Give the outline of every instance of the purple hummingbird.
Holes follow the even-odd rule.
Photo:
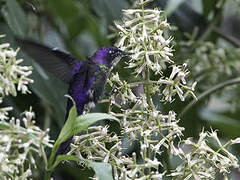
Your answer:
[[[89,57],[84,61],[79,61],[68,53],[61,51],[56,48],[50,48],[46,46],[31,40],[27,40],[16,38],[17,42],[24,51],[40,64],[43,68],[59,77],[60,79],[69,84],[68,93],[73,99],[75,101],[78,115],[81,115],[84,111],[88,111],[94,108],[95,104],[103,94],[106,83],[110,73],[112,70],[118,63],[123,56],[127,56],[133,53],[123,51],[113,46],[107,47],[103,47],[96,51],[93,56]],[[70,149],[70,143],[72,142],[72,138],[71,138],[61,144],[58,153],[61,154],[66,154]],[[74,103],[69,99],[68,99],[66,111],[65,121],[67,118],[70,110]]]

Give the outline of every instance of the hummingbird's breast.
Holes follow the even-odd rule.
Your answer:
[[[95,79],[95,77],[87,71],[83,73],[79,73],[75,74],[73,80],[70,84],[68,91],[69,95],[72,97],[76,104],[78,114],[82,114],[84,109],[84,106],[90,102],[91,100],[89,93],[94,83]],[[70,101],[68,104],[69,108],[68,107],[69,111],[72,106],[72,104]]]
[[[103,93],[105,84],[106,84],[106,80],[104,72],[102,72],[100,67],[95,64],[90,64],[86,62],[80,68],[76,74],[74,74],[72,81],[71,81],[69,86],[68,93],[74,100],[76,104],[78,115],[82,114],[84,111],[88,111],[94,107],[99,98]],[[70,112],[69,111],[73,105],[71,100],[68,100],[67,108],[67,112]]]

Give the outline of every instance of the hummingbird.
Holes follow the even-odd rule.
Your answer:
[[[15,38],[20,47],[41,66],[48,71],[54,74],[67,84],[69,84],[68,90],[68,94],[72,97],[75,102],[78,116],[82,114],[86,111],[87,112],[94,108],[96,104],[100,98],[104,93],[104,89],[108,78],[110,74],[113,69],[118,63],[123,56],[128,56],[134,54],[132,53],[123,51],[116,47],[112,46],[103,47],[97,50],[91,57],[87,57],[85,61],[80,61],[67,52],[62,51],[57,48],[52,48],[32,40],[27,39]],[[62,143],[59,147],[58,154],[65,154],[70,151],[70,144],[72,141],[72,136],[71,138]],[[73,105],[72,99],[68,99],[66,109],[65,121],[67,120],[70,110]]]

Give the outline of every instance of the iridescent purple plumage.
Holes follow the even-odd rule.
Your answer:
[[[115,47],[104,47],[95,52],[93,56],[82,62],[78,61],[68,53],[65,53],[55,48],[53,49],[30,40],[25,40],[16,38],[17,41],[23,50],[24,50],[42,66],[42,67],[56,75],[65,82],[69,83],[68,94],[72,97],[76,104],[78,116],[82,114],[84,110],[88,110],[92,108],[94,103],[96,103],[100,97],[103,93],[107,78],[110,72],[113,68],[117,64],[121,57],[131,54],[131,53],[121,51],[121,50]],[[62,143],[59,149],[59,153],[63,154],[67,153],[70,149],[70,145],[72,138],[69,138],[66,142]],[[65,121],[67,118],[70,110],[74,103],[69,99],[67,103]]]
[[[112,61],[118,56],[125,55],[122,53],[126,53],[122,51],[116,47],[112,46],[108,47],[103,47],[94,53],[94,54],[91,58],[92,61],[98,64],[103,64],[109,67],[110,66],[111,66]]]
[[[78,62],[74,65],[72,73],[73,75],[77,73],[78,73],[78,72],[81,67],[83,63],[83,62],[80,61]]]
[[[103,72],[99,65],[105,65],[109,69],[113,62],[116,57],[122,55],[120,54],[124,52],[115,47],[103,47],[94,53],[94,55],[85,62],[76,64],[73,70],[74,74],[69,86],[68,93],[73,99],[76,104],[77,112],[79,115],[83,113],[84,109],[91,103],[96,103],[99,98],[103,93],[107,78],[106,73],[107,72]],[[72,141],[72,137],[60,145],[59,152],[61,154],[66,154],[70,149],[70,144]],[[67,103],[67,107],[66,118],[67,119],[70,110],[74,103],[69,99]],[[90,92],[92,93],[90,96]]]

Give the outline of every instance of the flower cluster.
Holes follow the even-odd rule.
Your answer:
[[[122,23],[114,23],[119,30],[120,40],[116,45],[123,50],[131,51],[135,53],[132,57],[132,59],[129,64],[129,68],[134,68],[134,73],[138,74],[142,73],[143,69],[148,68],[152,70],[156,74],[161,73],[162,69],[166,67],[165,63],[172,63],[171,56],[173,56],[172,51],[170,44],[172,39],[171,37],[165,38],[166,30],[170,27],[165,18],[163,21],[162,12],[157,9],[148,9],[144,10],[140,9],[129,9],[127,10],[123,10],[124,19]]]
[[[138,152],[132,152],[132,158],[130,158],[124,154],[120,154],[119,158],[115,167],[115,179],[160,179],[164,176],[164,172],[159,172],[158,168],[164,165],[162,163],[157,157],[161,156],[164,150],[169,150],[170,144],[175,139],[181,136],[184,128],[177,126],[176,114],[172,111],[165,115],[158,111],[150,112],[141,112],[137,110],[133,112],[127,110],[122,118],[123,133],[128,146],[122,145],[121,150],[122,152],[127,151],[127,147],[137,141],[138,141],[140,146],[139,151],[141,159],[141,163],[139,163],[139,157],[136,156]],[[119,114],[115,114],[116,116],[120,116]]]
[[[119,74],[117,73],[112,75],[108,81],[108,82],[110,86],[115,88],[115,91],[117,91],[117,97],[110,96],[112,97],[111,102],[116,105],[118,104],[115,102],[117,98],[120,99],[123,104],[126,104],[127,100],[128,101],[136,102],[137,101],[137,97],[136,96],[133,92],[130,85],[125,81],[120,80]]]
[[[74,137],[74,144],[72,144],[72,149],[70,153],[74,152],[79,159],[84,161],[83,157],[87,157],[88,160],[99,161],[109,163],[113,165],[115,179],[135,179],[139,178],[152,179],[158,179],[162,177],[164,173],[158,172],[158,166],[162,165],[160,161],[158,160],[156,155],[161,155],[160,149],[166,148],[170,150],[171,144],[170,144],[176,137],[180,137],[184,128],[177,126],[176,113],[170,111],[168,115],[163,115],[159,112],[148,118],[152,118],[148,125],[147,118],[145,120],[142,116],[153,114],[146,114],[135,112],[139,116],[139,120],[137,121],[133,113],[125,114],[122,123],[125,128],[123,130],[126,138],[122,138],[113,133],[111,135],[108,131],[108,127],[95,126],[88,129],[89,133]],[[125,146],[123,142],[130,144],[134,143],[134,141],[142,137],[144,139],[140,141],[141,145],[141,155],[144,159],[139,165],[135,151],[132,158],[127,157]],[[151,159],[148,154],[150,149],[154,155]],[[150,169],[149,174],[145,175],[146,169]],[[169,131],[167,134],[163,135],[165,131]],[[141,130],[145,128],[145,132]],[[154,139],[150,137],[154,135]]]
[[[108,126],[104,127],[100,126],[93,126],[88,128],[89,133],[77,136],[74,136],[74,144],[72,144],[72,149],[70,153],[77,151],[77,156],[81,159],[87,155],[89,161],[90,160],[99,161],[103,160],[103,162],[108,162],[110,157],[110,156],[114,158],[116,152],[119,152],[120,142],[118,138],[118,136],[109,134],[108,131]],[[115,145],[110,148],[110,149],[106,147],[106,143],[114,143]]]
[[[33,68],[26,66],[22,66],[18,65],[24,60],[20,59],[16,59],[17,51],[19,50],[14,50],[11,48],[9,43],[2,43],[4,44],[0,44],[0,85],[1,83],[0,90],[0,104],[2,103],[4,96],[6,96],[10,94],[14,96],[18,95],[17,94],[17,91],[21,91],[21,93],[25,94],[30,92],[27,86],[29,83],[33,83],[33,80],[27,77],[32,73],[31,69]],[[12,108],[10,107],[6,107],[4,108],[0,108],[0,120],[2,120],[6,119],[8,115],[8,110],[9,112]]]
[[[26,179],[32,176],[32,168],[36,168],[35,157],[37,155],[41,157],[45,155],[44,150],[44,146],[52,147],[52,143],[51,145],[48,134],[49,130],[43,131],[37,126],[34,125],[34,119],[33,121],[34,114],[31,110],[23,112],[25,116],[22,120],[16,119],[13,117],[10,119],[9,123],[5,122],[0,122],[1,127],[0,134],[0,179],[6,179],[3,177],[7,177],[11,179]],[[20,126],[21,121],[23,122],[24,126]]]
[[[18,65],[24,60],[22,59],[16,59],[17,51],[19,50],[14,50],[9,47],[10,45],[9,43],[5,43],[0,45],[0,82],[2,86],[1,85],[0,92],[1,98],[6,95],[12,94],[10,95],[16,96],[17,92],[16,91],[20,91],[24,94],[31,91],[29,91],[27,86],[29,83],[33,83],[32,79],[28,78],[29,75],[32,74],[31,67],[27,66],[22,66]],[[17,90],[15,86],[17,83]]]
[[[205,41],[195,41],[194,35],[188,35],[190,40],[181,42],[180,52],[184,57],[188,56],[191,57],[191,61],[189,61],[191,64],[191,71],[194,77],[199,80],[200,88],[206,88],[210,87],[214,84],[221,82],[230,78],[234,75],[238,73],[240,66],[239,57],[240,59],[240,48],[233,48],[231,49],[225,48],[220,45],[211,43],[213,42]]]
[[[36,156],[43,157],[45,164],[47,164],[47,159],[44,150],[45,147],[52,147],[48,134],[49,130],[43,131],[37,126],[34,125],[34,114],[31,110],[23,112],[24,116],[22,120],[13,117],[9,117],[9,112],[14,108],[10,107],[4,107],[0,109],[0,179],[28,179],[32,177],[32,169],[37,167],[35,161]],[[5,44],[0,44],[0,106],[5,96],[10,95],[16,96],[18,91],[24,94],[30,92],[27,86],[28,84],[33,82],[33,80],[27,77],[32,73],[31,67],[25,66],[21,66],[20,63],[24,60],[20,59],[16,59],[17,51],[11,49],[8,43],[3,43]],[[9,122],[5,120],[10,119]]]
[[[176,92],[182,101],[185,99],[185,95],[191,94],[195,97],[193,93],[194,88],[197,82],[194,82],[192,86],[187,86],[187,83],[185,79],[189,72],[186,69],[186,63],[181,66],[176,66],[171,59],[173,55],[171,42],[173,38],[168,36],[168,32],[170,28],[170,26],[164,16],[162,11],[155,9],[128,9],[123,11],[123,21],[115,23],[117,28],[119,32],[120,38],[116,45],[122,49],[135,53],[131,57],[131,59],[128,64],[128,68],[134,68],[133,72],[137,77],[141,74],[143,78],[147,79],[146,75],[146,71],[152,71],[154,75],[160,75],[159,80],[155,81],[151,81],[151,77],[148,77],[148,82],[146,83],[151,83],[151,89],[153,93],[160,90],[160,85],[166,85],[164,92],[163,90],[164,99],[171,102]],[[168,65],[173,65],[171,77],[164,77],[163,70],[165,70],[172,67]],[[140,1],[139,4],[143,4],[147,2],[144,1]]]
[[[161,112],[158,106],[161,102],[157,104],[153,101],[153,95],[158,93],[161,94],[163,102],[171,102],[176,94],[183,102],[189,93],[196,98],[193,92],[197,83],[194,82],[189,85],[186,78],[189,74],[186,68],[186,62],[182,65],[178,65],[171,60],[173,50],[171,44],[172,37],[167,37],[167,31],[170,27],[163,15],[163,13],[157,9],[144,9],[144,5],[150,0],[140,0],[137,4],[140,8],[124,10],[123,21],[116,24],[120,38],[116,45],[123,50],[133,52],[127,68],[131,69],[136,79],[135,81],[131,79],[122,80],[118,73],[112,75],[107,83],[116,90],[108,100],[109,104],[109,113],[119,118],[122,129],[121,136],[109,133],[106,127],[94,127],[94,131],[77,137],[72,149],[71,153],[75,153],[81,160],[85,158],[100,162],[106,162],[112,165],[114,173],[114,179],[126,180],[131,179],[161,179],[167,176],[171,176],[177,179],[188,179],[191,177],[198,179],[215,178],[214,170],[219,169],[219,172],[223,174],[228,173],[229,167],[238,167],[236,158],[228,152],[225,146],[221,144],[218,138],[219,151],[212,149],[207,144],[206,137],[217,138],[216,133],[201,133],[200,140],[196,143],[190,139],[182,142],[184,128],[178,125],[179,119],[174,111],[170,111],[166,113]],[[165,158],[164,153],[181,159],[182,163],[171,174],[167,174]],[[182,145],[192,147],[191,151],[183,151]],[[238,139],[229,144],[238,143]],[[203,164],[202,168],[198,167]]]
[[[228,151],[228,147],[231,145],[240,143],[240,139],[238,138],[234,140],[229,141],[223,145],[219,139],[216,132],[217,131],[207,132],[202,131],[199,136],[199,140],[196,142],[189,138],[182,143],[183,148],[172,148],[174,152],[173,154],[178,156],[182,159],[182,163],[174,170],[172,172],[169,176],[179,179],[185,179],[183,178],[192,179],[190,178],[197,179],[215,179],[217,173],[222,173],[227,179],[227,174],[230,173],[230,168],[239,168],[238,160],[237,157],[232,154]],[[215,148],[211,147],[215,144]]]
[[[160,79],[159,82],[163,83],[161,84],[166,84],[166,86],[162,93],[164,94],[165,98],[165,100],[171,102],[172,100],[172,96],[174,96],[176,92],[181,100],[182,101],[184,101],[186,96],[190,93],[196,100],[197,98],[193,92],[197,83],[198,82],[194,82],[191,86],[192,87],[186,86],[186,82],[185,77],[189,72],[186,69],[186,64],[185,62],[182,66],[178,66],[174,65],[173,64],[172,71],[169,78],[165,79]],[[184,92],[184,91],[186,91],[185,95]]]

